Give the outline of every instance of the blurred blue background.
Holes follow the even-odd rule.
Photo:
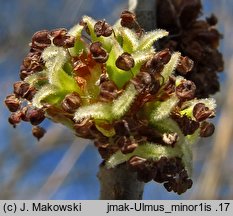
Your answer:
[[[22,124],[15,129],[10,126],[7,121],[9,113],[2,102],[7,94],[11,93],[13,82],[19,79],[18,74],[22,60],[29,50],[28,44],[33,33],[42,29],[50,29],[64,27],[68,29],[79,21],[83,15],[89,15],[96,19],[105,18],[111,25],[116,21],[121,11],[128,8],[128,0],[68,0],[14,0],[8,1],[0,0],[0,71],[1,75],[0,86],[0,199],[98,199],[99,193],[99,184],[96,176],[101,159],[94,146],[86,141],[75,139],[74,135],[62,126],[46,121],[42,125],[49,131],[39,143],[31,136],[31,127],[26,124]],[[216,142],[220,129],[224,123],[220,120],[225,116],[222,112],[229,114],[228,121],[233,121],[227,100],[229,94],[225,85],[231,86],[231,68],[233,44],[230,39],[232,35],[232,17],[233,1],[229,0],[218,1],[214,0],[203,0],[204,15],[208,17],[213,11],[219,18],[218,28],[225,35],[220,48],[225,57],[225,74],[221,75],[222,85],[221,92],[215,96],[219,105],[217,119],[217,130],[214,137],[203,140],[194,148],[194,186],[190,191],[181,196],[169,193],[160,185],[153,182],[146,185],[143,199],[188,199],[192,198],[233,199],[233,175],[232,150],[231,135],[232,131],[222,136],[228,136],[228,141],[221,149]],[[210,176],[204,175],[209,169],[213,169],[213,177],[218,179],[217,183],[208,184]],[[222,160],[212,162],[215,152],[214,147],[220,155],[223,147],[224,148]],[[203,196],[202,188],[208,188],[216,191],[210,196]],[[230,130],[232,125],[225,126]]]

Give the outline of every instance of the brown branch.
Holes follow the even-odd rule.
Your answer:
[[[143,195],[144,183],[137,180],[137,176],[136,172],[132,172],[128,167],[126,164],[122,164],[112,169],[107,169],[102,163],[100,166],[99,174],[98,172],[98,177],[100,181],[100,199],[103,200],[107,200],[105,199],[112,200],[141,200]]]

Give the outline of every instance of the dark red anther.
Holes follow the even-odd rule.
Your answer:
[[[179,99],[184,100],[189,100],[194,98],[195,96],[196,87],[194,83],[192,81],[186,80],[182,80],[180,84],[176,87],[176,95],[177,95]]]
[[[105,49],[102,47],[102,43],[100,42],[95,42],[91,44],[90,47],[90,51],[94,60],[99,63],[104,63],[108,60],[108,56],[109,56]]]
[[[19,81],[13,84],[14,92],[16,96],[21,97],[23,98],[26,92],[29,90],[30,84],[23,81]]]
[[[126,52],[124,52],[124,53],[120,55],[117,59],[115,64],[116,66],[117,67],[122,70],[127,71],[128,71],[132,68],[134,67],[135,63],[133,58],[132,55]]]
[[[36,32],[32,37],[32,41],[31,45],[32,49],[38,51],[42,51],[51,44],[51,41],[49,37],[49,31],[47,30],[43,30]]]
[[[81,104],[81,100],[80,96],[77,92],[73,92],[65,96],[65,98],[63,100],[61,105],[63,110],[69,113],[73,113],[79,108]]]
[[[209,109],[204,103],[198,103],[194,106],[193,111],[193,115],[198,122],[199,122],[203,121],[212,116],[214,116],[214,111]]]
[[[181,75],[185,75],[192,70],[194,63],[191,59],[187,57],[182,57],[181,55],[180,60],[177,66],[177,70]]]
[[[116,121],[114,124],[114,128],[116,133],[116,135],[120,136],[124,136],[129,137],[131,133],[130,132],[129,126],[126,120],[123,119],[123,120]]]
[[[121,14],[120,19],[121,17],[121,24],[123,27],[127,27],[127,28],[131,29],[135,27],[136,19],[136,15],[133,13],[129,11],[123,11]]]
[[[17,112],[12,113],[8,119],[8,122],[13,125],[13,126],[15,129],[16,125],[20,123],[21,119],[21,112],[17,111]]]
[[[34,137],[36,137],[38,141],[43,137],[46,132],[47,131],[43,128],[39,126],[34,126],[32,129],[32,133]]]
[[[92,128],[93,123],[94,122],[89,119],[85,119],[79,122],[74,124],[74,129],[78,137],[79,136],[83,138],[92,139],[94,138],[91,133],[90,130],[91,126]]]
[[[214,132],[215,130],[215,126],[211,123],[205,121],[201,123],[200,130],[200,136],[203,137],[207,137],[211,136]]]
[[[49,32],[51,33],[49,33],[51,37],[55,38],[59,36],[66,36],[67,32],[67,29],[63,28],[57,28],[59,29],[54,29]]]
[[[206,20],[210,26],[212,26],[216,25],[218,21],[217,17],[213,14],[211,14],[211,16],[206,18]]]
[[[106,101],[104,102],[111,101],[112,101],[117,98],[118,94],[118,89],[114,82],[110,80],[108,81],[102,82],[100,85],[100,97],[101,101]]]
[[[98,20],[94,26],[94,31],[97,37],[104,36],[104,37],[108,37],[112,34],[113,30],[111,26],[104,20],[100,20],[99,22]]]
[[[145,165],[146,159],[138,156],[132,156],[129,160],[128,162],[130,166],[134,169],[138,169],[139,167],[139,169],[144,167]]]
[[[21,115],[21,119],[26,122],[30,121],[29,120],[27,115],[28,107],[27,106],[23,107],[21,110],[20,108]]]
[[[36,93],[37,91],[35,87],[31,86],[30,86],[27,92],[25,92],[25,95],[24,93],[23,98],[28,99],[26,100],[31,101]]]
[[[163,50],[158,52],[150,59],[146,62],[145,67],[148,72],[152,74],[155,73],[160,73],[163,69],[165,64],[166,64],[170,61],[171,57],[171,53],[169,49],[165,49]]]
[[[63,28],[59,28],[61,29],[55,29],[50,32],[50,34],[53,39],[53,44],[60,47],[63,46],[61,47],[69,48],[73,47],[75,42],[75,37],[74,37],[70,35],[68,35],[67,29]]]
[[[45,118],[45,112],[41,109],[30,109],[32,110],[28,110],[26,114],[26,118],[29,119],[30,123],[33,125],[37,125],[41,123]]]
[[[20,107],[20,102],[18,98],[16,98],[15,94],[10,94],[12,95],[8,95],[5,100],[5,102],[4,100],[5,104],[9,110],[9,111],[14,112],[16,112]]]
[[[173,115],[175,116],[172,116],[175,121],[176,121],[184,135],[187,136],[185,135],[190,135],[192,134],[199,128],[200,124],[199,122],[192,120],[185,115],[183,116],[179,116]]]
[[[133,152],[138,146],[138,144],[133,142],[133,143],[128,144],[130,143],[128,143],[121,148],[121,152],[124,154],[128,154]]]

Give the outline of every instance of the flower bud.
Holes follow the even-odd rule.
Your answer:
[[[94,31],[97,37],[104,36],[104,37],[108,37],[112,34],[113,30],[111,26],[104,20],[100,20],[99,22],[98,20],[94,26]]]
[[[90,51],[94,60],[99,63],[105,63],[107,60],[109,56],[108,54],[102,46],[102,43],[100,42],[95,42],[93,43],[92,43],[90,47]]]
[[[32,42],[31,46],[33,50],[40,51],[42,51],[51,44],[51,41],[49,37],[49,31],[45,30],[43,30],[36,32],[32,37]]]
[[[136,20],[136,15],[133,13],[129,11],[123,11],[121,14],[120,19],[121,17],[121,26],[126,27],[130,29],[134,28]]]
[[[122,136],[124,136],[129,137],[131,133],[130,132],[129,126],[126,120],[119,120],[121,121],[116,121],[114,124],[114,128],[117,135]]]
[[[133,169],[142,168],[144,167],[144,163],[146,162],[146,159],[138,156],[132,156],[129,160],[128,162],[129,164]]]
[[[92,139],[94,138],[91,133],[90,130],[91,126],[92,128],[93,123],[94,122],[89,119],[86,119],[82,120],[82,121],[75,124],[74,125],[74,129],[78,137],[79,136],[83,138]]]
[[[109,81],[102,82],[100,85],[100,97],[101,101],[112,101],[117,98],[118,94],[118,89],[114,82],[109,80]]]
[[[50,31],[49,35],[54,38],[61,36],[66,36],[67,32],[67,29],[63,28],[56,28],[58,29],[54,29]]]
[[[8,122],[13,125],[14,129],[16,126],[16,124],[20,123],[21,119],[21,114],[18,110],[18,112],[12,113],[8,119]]]
[[[133,152],[138,146],[138,144],[137,143],[133,143],[129,144],[128,143],[121,148],[121,152],[124,154],[128,154]]]
[[[194,63],[190,58],[186,57],[182,57],[181,55],[180,60],[177,66],[177,70],[181,75],[185,75],[192,70],[192,69],[194,65]]]
[[[203,137],[208,137],[212,135],[214,133],[215,129],[214,125],[212,123],[206,122],[202,122],[202,123],[200,127],[200,136]]]
[[[16,112],[20,107],[20,102],[18,98],[16,98],[15,94],[10,94],[12,95],[8,95],[5,100],[5,102],[4,100],[5,104],[9,110],[9,111],[14,112]]]
[[[81,103],[81,99],[78,93],[76,92],[72,92],[74,93],[71,93],[65,96],[65,98],[63,100],[61,105],[63,110],[69,113],[73,113],[80,107]]]
[[[41,109],[30,109],[32,110],[28,110],[26,114],[27,117],[32,125],[37,125],[41,123],[45,118],[44,111]]]
[[[126,52],[124,52],[124,53],[120,55],[117,59],[115,64],[116,66],[117,67],[122,70],[127,71],[128,71],[132,68],[134,67],[135,63],[133,57],[131,56],[132,55]]]
[[[216,25],[218,21],[217,17],[213,14],[211,14],[211,16],[206,18],[206,20],[210,26],[212,26]]]
[[[204,103],[198,103],[194,106],[193,111],[193,115],[198,122],[204,121],[206,119],[214,115],[214,111],[209,109],[210,108],[206,107]]]
[[[30,86],[29,84],[23,81],[19,81],[15,83],[14,82],[13,88],[14,86],[14,91],[15,95],[17,95],[19,97],[23,97],[23,96],[28,90]]]
[[[23,98],[28,99],[26,100],[31,101],[36,93],[37,91],[35,87],[31,86],[30,86],[28,90],[27,91],[26,93],[25,91],[25,95],[24,93]]]
[[[182,80],[180,84],[176,87],[176,95],[177,95],[179,99],[184,100],[190,100],[194,98],[195,96],[196,87],[194,83],[192,81],[188,80]]]
[[[152,74],[155,73],[160,73],[163,69],[165,64],[166,64],[170,61],[171,57],[171,53],[169,49],[165,49],[161,51],[160,51],[153,55],[153,57],[146,62],[145,67],[148,72]]]
[[[21,114],[21,119],[26,122],[30,121],[29,120],[27,115],[28,107],[26,106],[24,107],[20,110]]]
[[[41,57],[41,53],[39,52],[31,52],[24,58],[23,63],[22,65],[24,69],[27,69],[27,71],[32,71],[36,72],[37,71],[41,71],[43,69],[44,63]]]
[[[53,44],[60,47],[70,48],[74,46],[75,41],[75,37],[71,36],[72,35],[67,35],[68,32],[67,31],[65,28],[58,28],[60,29],[55,29],[50,32],[50,34],[53,39]]]
[[[178,116],[174,115],[175,116],[172,116],[175,121],[176,121],[184,135],[184,136],[193,134],[199,127],[200,125],[200,123],[190,119],[185,115],[181,117],[182,116]]]
[[[43,137],[46,132],[47,131],[43,128],[39,126],[34,126],[32,129],[32,133],[34,137],[36,137],[38,141]]]

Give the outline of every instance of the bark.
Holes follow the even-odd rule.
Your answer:
[[[137,176],[136,172],[131,171],[126,164],[122,164],[112,169],[108,169],[102,164],[101,163],[99,171],[98,176],[100,183],[100,199],[103,200],[141,200],[143,195],[144,185],[144,183],[137,180]]]

